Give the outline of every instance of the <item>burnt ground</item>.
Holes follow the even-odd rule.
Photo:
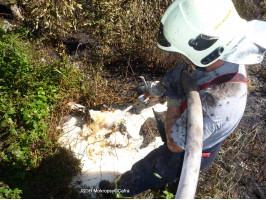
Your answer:
[[[140,148],[144,148],[148,146],[148,144],[154,141],[155,141],[155,137],[160,137],[160,131],[159,133],[160,128],[157,123],[156,119],[154,118],[148,118],[142,126],[140,130],[140,135],[144,136],[143,137],[143,141],[141,146],[140,147]],[[162,113],[156,113],[157,118],[163,123],[163,122],[165,118],[165,112],[160,112]]]
[[[234,132],[222,145],[221,149],[212,166],[208,169],[200,174],[196,198],[266,198],[266,163],[265,146],[266,142],[265,131],[265,100],[266,62],[264,58],[264,62],[261,65],[247,66],[248,75],[250,83],[249,86],[249,92],[247,105],[245,113],[238,127]],[[118,107],[122,109],[133,103],[137,96],[133,89],[141,81],[137,77],[141,75],[145,77],[147,81],[152,80],[161,80],[165,72],[165,69],[155,68],[150,68],[142,64],[142,62],[134,60],[128,62],[122,61],[114,63],[110,63],[105,66],[105,73],[103,77],[107,80],[112,96],[112,104],[106,102],[97,106],[98,108],[107,109]],[[63,41],[70,56],[73,62],[97,62],[97,59],[89,54],[90,49],[97,45],[94,38],[90,38],[90,33],[84,30],[73,33]],[[141,129],[141,133],[144,138],[142,149],[154,140],[154,136],[159,136],[155,119],[148,119]],[[175,189],[173,189],[171,192],[175,194]],[[156,194],[151,197],[156,199]],[[161,117],[163,120],[163,113]],[[152,104],[157,102],[151,102]]]
[[[266,155],[265,155],[266,139],[265,135],[266,103],[265,93],[266,58],[261,65],[247,66],[248,75],[250,83],[249,88],[249,92],[246,110],[244,115],[238,127],[234,132],[223,144],[219,154],[215,160],[214,164],[210,168],[203,172],[201,172],[196,199],[197,198],[266,198]],[[154,136],[159,136],[156,120],[149,118],[141,128],[141,134],[143,135],[144,139],[142,146],[143,147],[147,146],[149,142],[154,141]],[[156,80],[160,79],[160,74],[151,74],[143,69],[141,72],[143,76]],[[133,83],[135,81],[132,75],[131,79]],[[135,76],[139,73],[135,71]],[[163,119],[163,114],[161,114],[161,119]],[[171,192],[175,193],[175,190]]]
[[[212,166],[208,169],[200,174],[196,198],[266,198],[266,165],[265,146],[266,142],[265,133],[265,103],[266,99],[265,96],[266,60],[261,65],[247,66],[248,75],[250,83],[249,88],[249,92],[247,105],[245,113],[238,127],[234,132],[223,144],[221,149]],[[133,89],[139,82],[138,76],[142,75],[148,80],[160,80],[163,76],[164,70],[158,70],[151,69],[137,62],[121,63],[111,63],[106,68],[107,73],[105,76],[109,83],[112,83],[112,89],[115,93],[116,105],[107,105],[110,106],[116,106],[123,108],[131,104],[136,96]],[[155,119],[149,118],[142,127],[140,133],[144,138],[142,148],[146,147],[150,142],[154,141],[154,137],[159,135]],[[159,117],[163,119],[164,115],[162,112]],[[84,56],[80,53],[79,57]],[[75,54],[75,59],[77,58],[77,54]],[[76,41],[71,38],[72,42]],[[171,192],[175,193],[175,189]]]
[[[264,62],[261,65],[247,66],[247,69],[250,82],[248,100],[245,113],[238,127],[234,132],[223,144],[220,151],[211,167],[200,174],[196,198],[266,198],[266,160],[265,149],[266,145],[265,128],[265,106],[266,108],[265,100],[266,62],[264,58]],[[126,107],[133,102],[137,94],[133,92],[133,88],[139,83],[138,76],[142,75],[148,80],[160,80],[165,72],[165,70],[156,68],[150,68],[135,60],[135,61],[111,63],[105,67],[106,73],[104,77],[107,80],[114,95],[114,100],[112,105],[107,105],[107,107]],[[73,62],[81,62],[85,60],[88,62],[97,62],[97,59],[92,55],[88,53],[90,49],[97,45],[95,38],[91,38],[91,33],[85,30],[79,30],[65,37],[63,42]],[[150,142],[154,140],[154,136],[159,136],[155,119],[148,119],[141,129],[141,133],[144,138],[142,146],[143,148]],[[244,7],[240,5],[241,12],[248,20],[255,19],[265,19],[265,13],[260,13],[256,11],[257,8],[251,9],[250,5],[258,5],[262,2],[258,0],[247,1]],[[11,13],[7,13],[7,20]],[[5,10],[5,7],[0,8]],[[163,120],[163,113],[161,117]]]
[[[266,142],[265,131],[265,114],[266,100],[265,95],[266,63],[265,59],[261,65],[247,66],[248,76],[250,82],[249,87],[249,92],[246,110],[244,115],[238,127],[234,132],[222,145],[221,149],[212,166],[208,169],[200,174],[196,198],[266,198],[266,163],[265,146]],[[137,96],[132,90],[140,81],[137,76],[143,75],[147,80],[161,80],[165,72],[164,69],[151,68],[144,66],[141,62],[135,61],[125,62],[121,61],[116,63],[110,63],[105,67],[106,73],[104,77],[110,84],[110,88],[113,92],[115,100],[111,106],[106,102],[108,107],[117,107],[124,108],[131,104]],[[90,39],[87,34],[82,31],[81,33],[76,33],[69,38],[66,38],[65,43],[66,47],[70,50],[70,55],[75,62],[86,58],[86,51],[94,45],[93,40]],[[142,148],[146,147],[150,142],[154,141],[154,136],[159,136],[155,119],[149,118],[141,128],[141,134],[144,138]],[[164,116],[162,112],[159,116],[162,120]],[[175,193],[175,189],[170,192]],[[155,194],[152,198],[156,198]],[[157,102],[150,102],[152,104]]]

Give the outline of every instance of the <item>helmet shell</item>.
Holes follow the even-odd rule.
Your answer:
[[[247,23],[244,19],[240,18],[231,0],[175,0],[166,11],[161,21],[161,23],[158,38],[158,47],[164,50],[169,51],[178,52],[186,56],[196,65],[202,67],[207,67],[222,57],[233,48],[244,35]]]

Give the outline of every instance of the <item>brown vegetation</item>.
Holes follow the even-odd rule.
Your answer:
[[[27,30],[24,36],[30,37],[34,44],[38,40],[47,42],[44,48],[34,50],[43,52],[42,56],[35,59],[45,58],[48,62],[50,57],[57,58],[69,55],[72,62],[80,74],[77,89],[81,94],[71,94],[67,99],[73,100],[89,107],[96,106],[103,109],[103,104],[116,106],[128,104],[133,102],[136,94],[131,90],[138,82],[137,77],[142,74],[149,80],[161,79],[166,71],[171,67],[183,62],[189,63],[188,59],[178,54],[163,52],[157,48],[156,44],[160,18],[172,0],[162,1],[147,1],[137,0],[133,1],[121,0],[108,1],[104,0],[78,0],[20,1],[12,1],[13,5],[19,5],[23,19],[18,23]],[[266,75],[265,62],[260,65],[247,67],[251,84],[248,104],[245,115],[237,130],[226,140],[215,162],[211,168],[201,174],[196,198],[265,198],[266,179],[265,170],[265,136],[263,132],[265,128],[265,89],[264,84]],[[256,19],[265,20],[265,1],[255,0],[233,0],[241,17],[249,20]],[[141,196],[147,198],[161,197],[157,190],[152,193]],[[65,99],[58,103],[59,108],[67,103]],[[11,1],[0,1],[0,4],[5,4]],[[0,14],[2,18],[7,18],[5,14]],[[56,119],[52,118],[57,123],[60,119]]]

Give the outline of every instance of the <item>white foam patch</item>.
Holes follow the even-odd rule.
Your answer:
[[[102,180],[114,181],[117,176],[131,169],[132,165],[139,160],[145,157],[149,152],[163,144],[160,137],[156,137],[155,141],[151,143],[146,147],[141,149],[139,148],[142,143],[143,139],[139,134],[141,127],[147,119],[154,116],[152,108],[157,112],[163,112],[167,109],[166,104],[157,104],[144,110],[139,114],[135,114],[125,113],[121,110],[112,111],[98,111],[90,110],[90,114],[94,121],[93,123],[87,124],[78,116],[70,116],[70,118],[62,127],[63,133],[59,140],[61,146],[71,150],[77,158],[81,159],[82,167],[81,173],[73,179],[73,184],[79,183],[80,187],[98,188],[99,182]]]

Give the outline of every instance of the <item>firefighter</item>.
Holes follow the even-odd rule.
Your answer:
[[[175,0],[166,11],[161,21],[158,37],[158,47],[163,50],[180,53],[187,57],[195,64],[196,69],[190,74],[199,90],[203,111],[203,150],[201,166],[201,170],[206,169],[213,161],[222,143],[235,129],[238,125],[243,115],[245,109],[247,98],[247,76],[244,64],[254,64],[262,62],[266,46],[265,37],[266,29],[265,22],[255,20],[248,22],[239,16],[231,0]],[[164,93],[156,92],[155,84],[152,83],[145,87],[145,92],[149,92],[154,97],[159,97],[165,95],[167,99],[167,109],[165,123],[166,142],[161,146],[151,152],[145,157],[133,165],[131,169],[120,176],[112,183],[103,180],[98,187],[103,188],[117,188],[117,197],[131,197],[149,189],[153,189],[170,182],[178,180],[181,172],[186,144],[187,115],[186,102],[183,90],[180,83],[180,78],[184,65],[182,64],[169,70],[165,75],[162,82],[165,88]],[[127,191],[122,194],[122,190]]]

